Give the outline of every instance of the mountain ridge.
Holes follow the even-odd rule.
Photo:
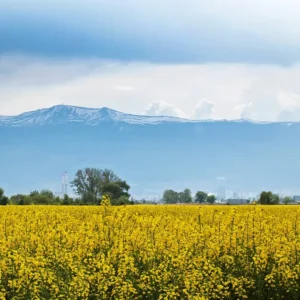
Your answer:
[[[111,109],[107,107],[97,108],[91,108],[67,105],[58,105],[48,108],[44,108],[27,112],[13,116],[0,116],[0,126],[13,127],[24,127],[22,126],[30,127],[38,125],[48,125],[46,124],[56,125],[70,123],[83,123],[87,125],[94,126],[107,121],[119,122],[130,124],[137,124],[141,125],[146,124],[177,123],[190,123],[213,122],[248,122],[262,124],[278,123],[285,124],[293,124],[298,122],[278,122],[256,121],[246,119],[228,120],[217,120],[209,119],[197,120],[166,116],[153,116],[130,114]]]
[[[189,122],[191,121],[174,117],[160,116],[146,116],[123,113],[106,107],[100,108],[89,108],[76,106],[62,105],[58,105],[49,108],[45,108],[24,113],[14,116],[0,116],[0,125],[15,127],[38,125],[53,124],[57,125],[58,124],[75,123],[77,122],[86,124],[92,126],[98,125],[100,123],[109,121],[118,122],[122,122],[130,124],[157,124],[163,122]]]

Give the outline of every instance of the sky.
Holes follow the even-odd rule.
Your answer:
[[[285,0],[141,0],[0,0],[0,115],[11,115],[59,104],[64,104],[89,107],[107,107],[128,113],[154,115],[165,115],[196,119],[250,119],[264,121],[300,121],[300,34],[299,1]]]

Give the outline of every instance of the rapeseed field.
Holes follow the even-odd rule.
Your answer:
[[[0,208],[0,299],[299,299],[300,291],[300,241],[299,237],[300,207],[294,206],[205,206],[140,206],[112,207],[108,205],[96,207],[29,206],[25,207],[9,206]]]

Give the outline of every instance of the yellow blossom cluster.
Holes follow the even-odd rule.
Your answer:
[[[110,206],[86,207],[34,206],[21,207],[9,206],[0,208],[0,299],[300,299],[300,240],[299,236],[300,214],[300,206],[276,206],[266,207],[258,205],[250,206],[141,206],[114,207]]]
[[[107,195],[103,195],[101,201],[101,206],[110,206],[111,204],[110,199]]]

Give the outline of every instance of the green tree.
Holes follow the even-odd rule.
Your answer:
[[[266,205],[271,205],[278,204],[280,200],[278,195],[274,194],[270,191],[269,192],[263,191],[260,195],[259,201],[257,201],[261,204]]]
[[[123,195],[117,199],[112,200],[111,203],[113,205],[133,205],[134,203],[134,201],[129,199],[127,196]]]
[[[1,187],[0,189],[0,205],[8,205],[8,196],[7,198],[4,194],[4,191]]]
[[[107,169],[103,169],[105,170],[100,170],[101,175],[101,179],[102,183],[107,183],[120,181],[120,180],[116,174],[111,170]]]
[[[287,196],[288,197],[284,197],[284,200],[283,198],[282,202],[287,205],[288,204],[294,201],[293,200],[292,198]]]
[[[279,204],[280,200],[280,197],[278,195],[274,194],[273,195],[271,200],[271,204]]]
[[[75,178],[71,183],[72,187],[73,187],[75,192],[81,197],[83,202],[85,203],[89,203],[90,202],[96,204],[98,200],[101,196],[101,170],[93,168],[86,168],[83,170],[78,170],[75,176]]]
[[[64,205],[72,205],[74,203],[73,199],[66,194],[65,193],[62,203]]]
[[[32,201],[34,201],[33,198],[34,197],[29,196],[25,196],[25,198],[20,201],[22,202],[19,202],[19,205],[29,205],[36,204]]]
[[[130,197],[129,192],[130,186],[124,181],[119,178],[113,171],[106,169],[103,170],[99,169],[87,168],[83,170],[78,170],[76,174],[74,179],[71,184],[73,187],[75,192],[81,197],[83,202],[86,203],[99,204],[103,195],[108,195],[112,201],[116,200],[124,196],[128,198]]]
[[[212,204],[214,204],[216,200],[216,199],[215,195],[211,195],[207,196],[207,203]]]
[[[11,196],[10,201],[11,204],[16,205],[21,205],[23,203],[26,196],[27,195],[20,194],[15,195]]]
[[[191,203],[192,201],[191,190],[189,189],[185,189],[183,192],[179,193],[179,202],[182,203]]]
[[[55,197],[52,191],[48,190],[42,190],[41,192],[37,191],[33,191],[28,195],[30,196],[20,197],[19,205],[28,205],[32,204],[37,205],[49,205],[60,204],[60,199]]]
[[[179,202],[179,195],[176,191],[170,190],[165,190],[163,195],[163,199],[162,199],[164,203],[169,204],[174,204]]]
[[[128,192],[130,187],[125,181],[117,180],[119,181],[113,182],[104,182],[101,187],[101,191],[102,195],[108,195],[112,201],[118,199],[122,197],[126,197],[129,199],[130,196]]]
[[[195,198],[195,202],[200,203],[206,203],[207,201],[208,196],[207,193],[206,193],[202,191],[198,191],[196,194]]]
[[[36,191],[32,191],[29,195],[31,197],[38,196],[39,195],[39,191],[35,190]]]
[[[48,190],[44,190],[46,189],[42,190],[41,191],[39,194],[48,198],[52,200],[55,198],[55,197],[52,191]]]
[[[53,204],[54,196],[52,192],[47,190],[43,190],[40,192],[32,192],[29,197],[30,198],[29,202],[30,202],[33,204],[42,205],[46,205]]]

